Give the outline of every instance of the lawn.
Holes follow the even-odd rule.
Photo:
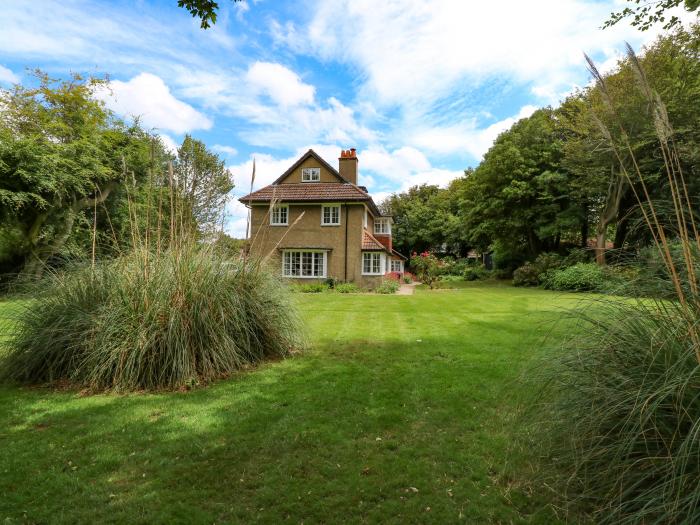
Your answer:
[[[312,346],[304,355],[270,364],[209,387],[183,393],[82,396],[76,392],[0,387],[0,518],[3,523],[425,523],[482,522],[547,523],[556,521],[547,494],[532,472],[538,467],[526,449],[512,446],[513,410],[528,388],[520,379],[538,358],[553,350],[564,326],[560,309],[573,305],[579,296],[493,285],[474,284],[457,290],[419,290],[412,296],[297,294]],[[14,305],[0,302],[0,315]]]

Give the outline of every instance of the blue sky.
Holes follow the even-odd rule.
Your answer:
[[[480,159],[498,133],[539,106],[554,104],[588,80],[582,53],[587,51],[605,70],[613,67],[627,40],[637,49],[657,36],[658,30],[641,33],[625,24],[601,31],[600,26],[621,1],[567,0],[503,1],[433,0],[250,0],[238,4],[222,0],[217,25],[205,32],[175,0],[152,1],[6,0],[0,14],[0,86],[28,80],[27,68],[41,68],[57,78],[73,72],[110,76],[111,92],[102,94],[108,106],[124,117],[135,115],[173,146],[188,132],[220,154],[235,175],[234,197],[247,193],[253,156],[257,165],[257,187],[271,182],[310,146],[335,165],[341,148],[357,147],[359,153],[360,183],[367,185],[378,201],[390,193],[424,182],[444,185]],[[232,198],[226,228],[240,237],[245,229],[245,209]]]

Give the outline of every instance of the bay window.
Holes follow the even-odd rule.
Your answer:
[[[362,265],[362,275],[383,275],[384,273],[383,269],[384,265],[384,255],[380,252],[363,252]]]
[[[283,265],[282,269],[284,277],[309,278],[326,278],[327,256],[327,252],[323,251],[299,250],[284,250],[282,260]]]

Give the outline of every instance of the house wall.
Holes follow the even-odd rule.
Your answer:
[[[251,222],[251,254],[255,257],[265,257],[271,253],[271,264],[276,272],[282,273],[281,253],[282,249],[328,249],[327,264],[327,276],[343,281],[352,281],[363,287],[369,288],[377,286],[381,282],[382,276],[362,276],[362,263],[361,248],[363,228],[363,217],[365,208],[363,204],[341,203],[341,224],[337,226],[321,226],[321,203],[309,204],[291,204],[289,206],[289,226],[273,226],[269,224],[269,205],[252,205]],[[320,279],[298,278],[289,278],[295,281],[306,283],[315,282]],[[347,224],[347,278],[345,267],[345,250],[346,220]],[[292,226],[302,213],[304,214],[297,224]]]
[[[318,162],[314,158],[310,157],[305,160],[302,164],[293,171],[284,179],[279,184],[300,183],[302,182],[302,169],[314,167],[320,168],[320,182],[325,183],[339,183],[340,181],[337,177]]]

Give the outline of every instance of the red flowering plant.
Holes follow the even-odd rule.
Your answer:
[[[419,280],[424,284],[426,284],[432,289],[440,274],[443,263],[433,254],[427,251],[417,254],[414,252],[410,260],[410,266],[415,272]]]

